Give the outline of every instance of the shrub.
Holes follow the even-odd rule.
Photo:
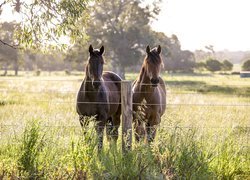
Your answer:
[[[20,152],[21,152],[20,156],[18,160],[18,166],[20,171],[23,172],[24,176],[28,176],[28,179],[34,179],[38,178],[41,174],[39,167],[40,159],[40,155],[42,151],[44,144],[44,136],[41,135],[39,124],[35,121],[32,121],[25,129],[22,139],[21,144]]]
[[[211,58],[207,60],[206,63],[206,69],[212,72],[219,71],[222,69],[222,65],[218,60],[212,59]]]
[[[67,68],[65,71],[66,76],[67,75],[71,75],[71,73]]]
[[[225,71],[231,71],[233,68],[233,64],[227,60],[224,60],[222,64],[222,69]]]
[[[242,66],[242,70],[245,71],[250,71],[250,60],[248,60],[244,62]]]
[[[41,74],[41,70],[39,69],[37,69],[35,73],[36,73],[36,76],[40,76]]]

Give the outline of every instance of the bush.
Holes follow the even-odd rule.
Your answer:
[[[250,71],[250,60],[248,60],[244,62],[242,66],[242,70],[245,71]]]
[[[206,63],[206,69],[212,72],[218,71],[222,70],[222,62],[221,64],[218,60],[212,59],[211,58],[207,60]]]
[[[235,71],[230,74],[234,75],[240,75],[240,72],[237,72]]]
[[[227,60],[224,60],[222,65],[222,69],[225,71],[231,71],[233,68],[233,64]]]
[[[65,74],[67,75],[71,75],[71,72],[69,70],[65,70]]]
[[[37,70],[36,70],[35,74],[36,72],[36,76],[40,76],[41,74],[41,70],[39,69]]]
[[[35,179],[39,177],[41,175],[39,167],[40,155],[42,151],[44,145],[44,141],[43,136],[41,136],[40,128],[38,123],[36,121],[32,121],[30,125],[26,127],[23,135],[23,139],[22,139],[20,152],[21,152],[20,156],[18,160],[18,166],[21,172],[30,179]]]

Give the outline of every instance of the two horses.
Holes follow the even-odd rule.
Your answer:
[[[98,146],[100,150],[103,145],[103,133],[106,125],[108,139],[113,139],[116,143],[118,136],[118,129],[120,124],[121,106],[121,83],[122,79],[116,74],[112,72],[103,72],[104,59],[103,58],[104,49],[103,45],[100,49],[93,49],[92,44],[89,47],[89,57],[85,72],[85,77],[78,92],[77,97],[76,109],[79,116],[79,120],[82,127],[88,126],[88,122],[85,122],[85,116],[96,116],[96,124],[95,128],[98,135]],[[140,104],[145,98],[146,102],[145,117],[148,141],[150,142],[154,139],[156,131],[156,125],[160,124],[160,119],[166,108],[166,93],[164,81],[159,76],[162,63],[161,56],[161,47],[159,46],[151,50],[147,45],[147,55],[145,59],[139,76],[133,84],[133,111],[137,111]],[[139,140],[145,135],[145,130],[143,130],[143,123],[140,122],[135,124],[136,134],[136,139]]]

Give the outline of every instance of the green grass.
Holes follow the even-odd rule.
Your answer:
[[[250,123],[250,91],[250,79],[242,79],[237,76],[225,75],[197,75],[193,76],[182,74],[164,74],[163,78],[166,82],[168,91],[167,98],[168,107],[163,117],[155,142],[150,146],[146,144],[133,142],[132,150],[124,155],[121,150],[121,137],[119,137],[117,146],[109,145],[106,139],[103,151],[98,154],[93,123],[87,133],[83,137],[75,109],[75,100],[76,94],[84,75],[76,75],[66,76],[61,72],[51,75],[43,73],[38,77],[23,73],[18,77],[0,77],[0,179],[20,178],[26,179],[140,179],[250,179],[250,151],[249,147]],[[134,80],[137,74],[128,74],[127,79]]]

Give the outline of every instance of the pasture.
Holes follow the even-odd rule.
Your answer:
[[[62,73],[53,73],[36,76],[24,74],[18,77],[0,77],[0,179],[19,178],[40,179],[246,179],[250,178],[250,142],[249,138],[250,132],[250,79],[242,79],[238,76],[228,75],[213,75],[209,74],[201,75],[162,74],[167,86],[167,108],[161,123],[154,143],[149,146],[143,143],[137,144],[133,141],[132,150],[124,155],[121,150],[121,138],[119,134],[118,145],[109,145],[105,138],[104,149],[98,154],[95,134],[92,123],[87,133],[83,136],[75,109],[76,94],[83,78],[83,74],[67,76]],[[128,73],[126,78],[134,81],[136,74]]]

